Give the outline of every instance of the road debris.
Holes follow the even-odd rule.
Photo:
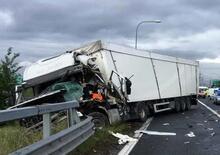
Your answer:
[[[195,135],[191,130],[189,133],[184,136],[192,137],[195,137]]]
[[[214,136],[215,134],[215,132],[213,132],[212,131],[211,136]]]
[[[144,133],[150,135],[155,135],[168,136],[176,136],[176,133],[164,132],[153,131],[143,130],[136,130],[135,133]]]
[[[187,141],[185,142],[183,143],[185,144],[189,144],[191,142]]]
[[[119,138],[118,143],[118,144],[122,145],[120,144],[124,144],[131,141],[137,141],[137,139],[135,138],[129,137],[128,135],[124,135],[119,133],[115,133],[111,131],[109,131],[109,133],[118,138]]]
[[[214,129],[212,128],[208,128],[209,131],[212,131]]]
[[[165,123],[162,125],[166,126],[170,125],[170,123]]]

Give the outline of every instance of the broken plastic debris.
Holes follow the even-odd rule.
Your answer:
[[[149,135],[155,135],[168,136],[175,136],[176,134],[177,133],[163,132],[154,131],[142,130],[136,130],[135,133],[145,133]]]
[[[171,125],[169,123],[165,123],[162,125],[166,126]]]
[[[203,126],[205,124],[199,123],[196,124],[199,126]]]
[[[80,117],[84,116],[83,115],[81,112],[77,111],[77,115]]]
[[[137,141],[137,139],[127,136],[129,135],[124,135],[119,133],[115,133],[111,131],[109,131],[109,133],[118,138],[119,138],[118,143],[118,144],[122,145],[120,144],[124,144],[131,141]]]
[[[185,142],[183,143],[185,144],[189,144],[191,142],[187,141]]]
[[[212,131],[211,136],[214,136],[215,134],[215,132],[213,132]]]
[[[195,134],[191,131],[187,134],[186,135],[186,136],[191,137],[195,137]]]

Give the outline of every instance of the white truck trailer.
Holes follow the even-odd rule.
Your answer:
[[[21,91],[29,88],[33,88],[35,96],[29,101],[38,100],[33,104],[39,104],[39,98],[51,95],[51,92],[45,95],[45,89],[52,85],[62,82],[73,81],[82,86],[82,96],[86,94],[91,95],[95,85],[99,95],[97,100],[91,97],[80,98],[81,108],[79,109],[82,113],[94,116],[94,122],[102,125],[107,123],[111,123],[122,118],[125,119],[136,118],[145,121],[150,114],[173,109],[178,112],[188,110],[192,104],[197,104],[197,97],[199,82],[199,76],[198,71],[199,63],[195,61],[157,54],[149,51],[138,50],[133,48],[110,43],[105,43],[101,41],[97,41],[80,48],[72,50],[58,56],[53,57],[41,60],[33,64],[25,70],[23,77],[24,81]],[[27,104],[29,100],[26,101],[20,97],[17,106]],[[87,84],[93,85],[93,87],[85,87]]]

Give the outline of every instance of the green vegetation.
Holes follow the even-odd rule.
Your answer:
[[[140,127],[140,123],[130,122],[132,123],[121,123],[115,124],[111,126],[104,128],[101,130],[99,130],[92,136],[86,141],[74,150],[70,155],[108,155],[113,154],[111,153],[117,154],[118,151],[120,151],[122,146],[118,144],[118,139],[110,134],[109,131],[111,131],[129,135],[129,136],[133,136],[135,130],[139,127]]]
[[[6,155],[18,149],[33,143],[37,141],[42,138],[42,134],[39,132],[34,132],[28,133],[26,132],[26,128],[22,127],[16,122],[14,123],[12,123],[5,125],[0,126],[0,155]]]
[[[4,109],[14,104],[15,102],[15,87],[16,83],[17,71],[22,67],[19,67],[17,62],[16,61],[17,57],[19,57],[19,55],[18,53],[14,53],[12,52],[12,48],[9,48],[6,55],[5,55],[4,59],[1,59],[0,66],[0,109]]]
[[[97,131],[96,133],[72,152],[71,155],[83,155],[104,154],[110,154],[110,151],[115,150],[120,150],[121,146],[117,144],[118,139],[109,134],[108,130],[109,131],[117,132],[130,135],[132,136],[134,131],[138,126],[139,128],[139,124],[132,122],[134,123],[126,123],[116,124],[112,126],[107,127]],[[42,139],[42,131],[29,132],[28,133],[26,128],[20,126],[19,123],[16,122],[14,123],[7,124],[0,126],[0,155],[6,155],[18,149],[34,143]],[[55,123],[53,127],[52,133],[54,134],[66,128],[67,126],[66,120],[63,120],[63,121]]]
[[[27,133],[27,128],[23,127],[20,126],[18,122],[14,122],[14,123],[5,124],[0,126],[0,155],[6,155],[18,149],[29,145],[42,139],[42,132],[40,131],[28,131]],[[54,134],[68,127],[67,126],[66,120],[64,120],[58,123],[53,123],[52,135],[53,134]]]

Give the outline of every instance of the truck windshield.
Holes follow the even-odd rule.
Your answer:
[[[51,91],[59,90],[64,89],[66,91],[64,95],[65,102],[66,101],[77,100],[81,99],[79,98],[82,97],[83,93],[83,89],[81,85],[79,83],[75,82],[60,82],[62,83],[57,83],[51,86]]]

